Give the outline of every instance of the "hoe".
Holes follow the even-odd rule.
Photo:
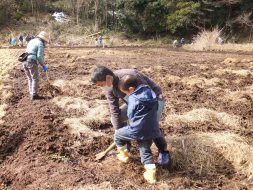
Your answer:
[[[106,156],[106,154],[116,146],[115,142],[113,142],[106,150],[97,154],[96,155],[95,161],[96,160],[100,160]]]

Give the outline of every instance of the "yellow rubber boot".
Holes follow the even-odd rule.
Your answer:
[[[119,154],[117,156],[119,160],[125,163],[127,163],[129,159],[129,153],[127,151],[126,147],[120,147],[119,149],[118,147]]]
[[[156,182],[156,168],[155,164],[147,164],[144,166],[146,171],[145,171],[143,175],[145,180],[149,183],[151,184],[155,184]]]

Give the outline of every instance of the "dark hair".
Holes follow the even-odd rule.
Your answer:
[[[132,87],[137,88],[140,83],[139,79],[135,76],[133,75],[129,75],[129,74],[124,76],[120,79],[119,84],[119,89],[121,89],[127,91],[128,91],[130,87]]]
[[[106,81],[106,75],[110,75],[112,76],[114,75],[112,71],[108,68],[103,66],[98,66],[92,71],[91,76],[91,82],[95,83],[99,81]]]

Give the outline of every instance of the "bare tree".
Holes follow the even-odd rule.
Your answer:
[[[250,32],[249,41],[251,41],[253,28],[253,22],[250,18],[252,15],[252,11],[248,11],[250,12],[245,12],[237,17],[234,21],[235,22],[240,23],[238,24],[244,25],[248,27],[250,27]]]
[[[84,0],[77,0],[76,5],[76,20],[78,26],[79,24],[79,16],[81,7],[83,6]]]
[[[86,19],[89,19],[89,12],[90,4],[90,0],[85,0],[84,5],[84,10],[86,14]]]
[[[34,14],[34,4],[33,0],[30,0],[32,11],[33,16]]]
[[[106,29],[108,26],[108,16],[107,18],[108,14],[108,5],[107,0],[105,0],[105,15]]]
[[[99,0],[94,0],[94,4],[95,2],[94,7],[95,11],[94,9],[95,12],[94,13],[94,24],[95,22],[94,29],[96,33],[98,30],[98,12]]]

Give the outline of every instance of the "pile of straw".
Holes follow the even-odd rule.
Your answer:
[[[203,108],[199,108],[201,109],[195,109],[189,112],[185,113],[181,115],[171,114],[172,115],[167,115],[166,119],[166,123],[169,125],[178,126],[187,125],[193,127],[191,128],[195,128],[195,126],[203,125],[203,129],[205,126],[205,124],[210,123],[217,124],[218,126],[222,126],[227,127],[231,129],[239,129],[241,125],[241,119],[239,116],[233,115],[223,112],[219,112],[209,109]]]
[[[239,173],[243,174],[248,177],[248,181],[252,179],[253,171],[253,149],[252,145],[248,144],[245,139],[235,134],[227,132],[228,133],[197,133],[182,137],[174,136],[168,138],[168,144],[173,148],[170,148],[173,161],[174,168],[185,171],[188,173],[194,173],[198,175],[203,176],[214,174],[224,174]]]
[[[216,28],[211,31],[205,31],[205,30],[201,32],[195,37],[194,36],[193,42],[190,47],[193,50],[198,50],[202,51],[205,50],[209,50],[213,48],[213,46],[216,46],[217,44],[217,38],[221,36],[222,34],[222,30],[220,30],[217,28]]]
[[[103,135],[98,133],[94,131],[93,132],[93,128],[99,128],[99,126],[104,125],[108,125],[110,122],[110,115],[106,100],[95,100],[92,104],[85,100],[81,98],[67,97],[57,97],[53,99],[53,103],[64,110],[69,116],[73,116],[70,118],[66,118],[64,122],[64,124],[68,125],[70,128],[71,133],[75,134],[80,135],[80,133],[88,133],[93,134],[90,136],[99,136]]]

